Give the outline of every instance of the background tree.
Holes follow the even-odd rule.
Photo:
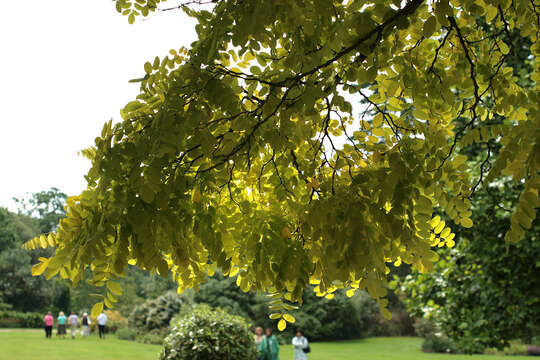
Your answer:
[[[28,216],[11,213],[7,209],[0,208],[0,275],[0,293],[2,293],[2,301],[9,305],[13,310],[26,311],[34,311],[42,309],[49,304],[52,293],[51,284],[41,278],[31,277],[31,271],[32,261],[36,262],[39,256],[50,256],[52,252],[48,249],[48,254],[42,254],[46,251],[42,249],[30,253],[22,249],[21,244],[40,233],[39,221]]]
[[[538,237],[540,233],[540,222],[536,219],[532,228],[520,242],[511,246],[505,243],[504,236],[510,225],[510,214],[506,208],[516,204],[520,187],[507,182],[500,187],[491,189],[489,194],[478,195],[475,209],[472,216],[476,224],[474,231],[462,230],[457,233],[458,243],[454,249],[443,251],[443,259],[436,264],[434,273],[410,275],[404,285],[409,309],[413,314],[431,319],[445,335],[451,338],[462,351],[471,352],[482,352],[487,346],[500,348],[508,345],[508,341],[515,339],[522,339],[529,343],[532,337],[540,332],[540,318],[537,310],[540,305],[540,280],[537,275],[540,264],[540,244]]]
[[[470,204],[474,192],[504,175],[524,185],[505,240],[516,243],[532,225],[538,205],[540,154],[539,92],[536,86],[525,87],[517,81],[506,61],[517,49],[507,35],[515,29],[531,43],[532,84],[539,80],[538,5],[529,1],[410,0],[406,1],[275,1],[243,2],[214,0],[209,8],[179,6],[197,21],[198,39],[190,49],[172,50],[168,56],[146,63],[139,96],[122,110],[123,122],[106,124],[94,147],[83,152],[92,162],[87,191],[68,200],[68,218],[61,220],[57,235],[36,238],[26,246],[56,245],[55,256],[36,265],[32,272],[50,277],[59,274],[78,283],[90,268],[93,284],[118,292],[116,279],[129,263],[166,277],[171,270],[180,290],[197,286],[218,268],[227,276],[237,276],[240,289],[282,294],[288,300],[301,301],[304,289],[312,282],[320,294],[331,297],[338,288],[365,289],[377,300],[385,316],[387,264],[404,262],[423,272],[432,268],[438,256],[430,247],[454,244],[452,230],[432,212],[440,208],[457,226],[472,227]],[[457,152],[469,142],[497,142],[502,148],[489,173],[483,165],[477,178],[467,171],[466,157]],[[159,0],[137,1],[117,0],[115,6],[133,22],[136,16],[158,10]],[[352,102],[365,99],[376,115],[354,117]],[[93,308],[95,313],[111,302],[109,293]],[[497,29],[494,33],[479,25],[479,17]],[[281,304],[279,326],[285,327],[285,304]],[[503,123],[493,126],[488,121],[499,115]]]
[[[59,190],[58,188],[52,187],[51,189],[44,191],[33,193],[30,197],[24,198],[14,198],[15,202],[18,204],[20,212],[28,216],[33,217],[38,219],[41,233],[48,233],[54,231],[57,227],[60,220],[65,217],[65,208],[67,195]]]
[[[56,188],[51,188],[50,190],[34,193],[25,198],[14,199],[19,206],[19,213],[16,214],[0,207],[0,272],[2,276],[0,280],[0,290],[3,294],[3,301],[16,311],[30,312],[50,310],[59,310],[68,311],[70,307],[70,288],[65,280],[57,279],[50,283],[41,278],[31,277],[31,266],[38,262],[38,258],[53,255],[52,249],[39,248],[31,252],[26,251],[21,248],[22,244],[40,233],[49,233],[55,230],[59,220],[65,216],[64,207],[67,196]]]

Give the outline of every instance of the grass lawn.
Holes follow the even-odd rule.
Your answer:
[[[9,331],[0,333],[0,359],[13,360],[65,360],[69,359],[88,360],[156,360],[161,347],[154,345],[146,345],[128,341],[119,340],[110,335],[105,341],[100,341],[94,334],[89,338],[83,339],[79,337],[74,340],[69,338],[59,339],[53,335],[53,339],[45,339],[43,331]],[[331,343],[315,343],[311,345],[312,352],[309,356],[309,360],[463,360],[492,360],[503,359],[503,357],[488,355],[478,355],[474,356],[462,355],[427,354],[420,351],[421,338],[371,338],[357,341],[347,341]],[[290,345],[281,346],[281,360],[292,360],[292,350]],[[523,356],[511,356],[510,360],[522,360],[530,358]]]
[[[106,340],[100,340],[97,335],[92,335],[86,339],[79,336],[72,340],[69,335],[64,339],[58,339],[54,333],[52,339],[46,339],[44,331],[37,331],[29,330],[24,331],[0,332],[0,360],[7,360],[127,360],[157,360],[161,346],[142,344],[130,341],[119,340],[115,337],[109,335]]]

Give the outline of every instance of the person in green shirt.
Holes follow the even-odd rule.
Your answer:
[[[266,335],[261,342],[260,349],[261,347],[261,360],[279,360],[279,343],[275,335],[273,335],[273,330],[270,328],[266,328]]]
[[[58,323],[57,336],[59,336],[63,338],[65,338],[66,332],[66,320],[67,320],[63,312],[60,312],[58,318],[57,317]]]

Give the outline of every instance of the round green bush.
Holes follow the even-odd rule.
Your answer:
[[[154,331],[161,332],[163,337],[167,333],[169,324],[174,315],[177,314],[185,303],[184,298],[176,293],[176,291],[171,291],[155,299],[148,300],[143,304],[136,306],[129,317],[129,326],[137,331],[139,335]]]
[[[136,336],[136,332],[134,330],[127,328],[121,328],[116,331],[116,333],[117,337],[122,340],[131,340],[131,341],[135,340]]]
[[[191,360],[195,359],[216,360],[226,359],[231,360],[257,360],[257,353],[253,337],[250,331],[248,323],[242,317],[231,315],[220,309],[214,309],[204,305],[194,306],[191,313],[179,318],[175,321],[169,334],[164,341],[164,346],[160,354],[160,360]]]

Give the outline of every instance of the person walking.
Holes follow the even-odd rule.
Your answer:
[[[46,338],[51,338],[52,334],[52,330],[54,323],[54,319],[51,312],[48,312],[46,316],[44,318],[44,325],[46,336]]]
[[[263,354],[262,345],[264,337],[264,332],[262,327],[256,327],[254,331],[255,335],[254,336],[255,343],[257,348],[258,356],[258,360],[262,360],[262,352]]]
[[[292,342],[293,347],[294,351],[294,360],[307,360],[306,350],[310,347],[309,346],[307,339],[303,336],[301,331],[299,330],[298,330],[295,337],[293,337]]]
[[[57,317],[58,323],[57,336],[61,336],[59,337],[65,338],[66,332],[66,321],[67,321],[66,317],[62,311],[59,314],[58,319]]]
[[[69,317],[68,316],[68,321],[70,328],[71,335],[72,339],[75,339],[75,337],[78,325],[78,316],[73,312],[72,311]]]
[[[100,315],[99,315],[97,319],[99,332],[99,337],[103,339],[105,339],[105,327],[108,319],[106,314],[102,311]]]
[[[89,330],[89,326],[91,323],[87,313],[85,312],[82,317],[81,325],[82,327],[82,336],[85,337],[89,336],[90,334]]]
[[[263,338],[261,346],[262,352],[261,360],[279,360],[279,343],[275,335],[273,335],[273,330],[270,328],[266,328],[266,336]]]

